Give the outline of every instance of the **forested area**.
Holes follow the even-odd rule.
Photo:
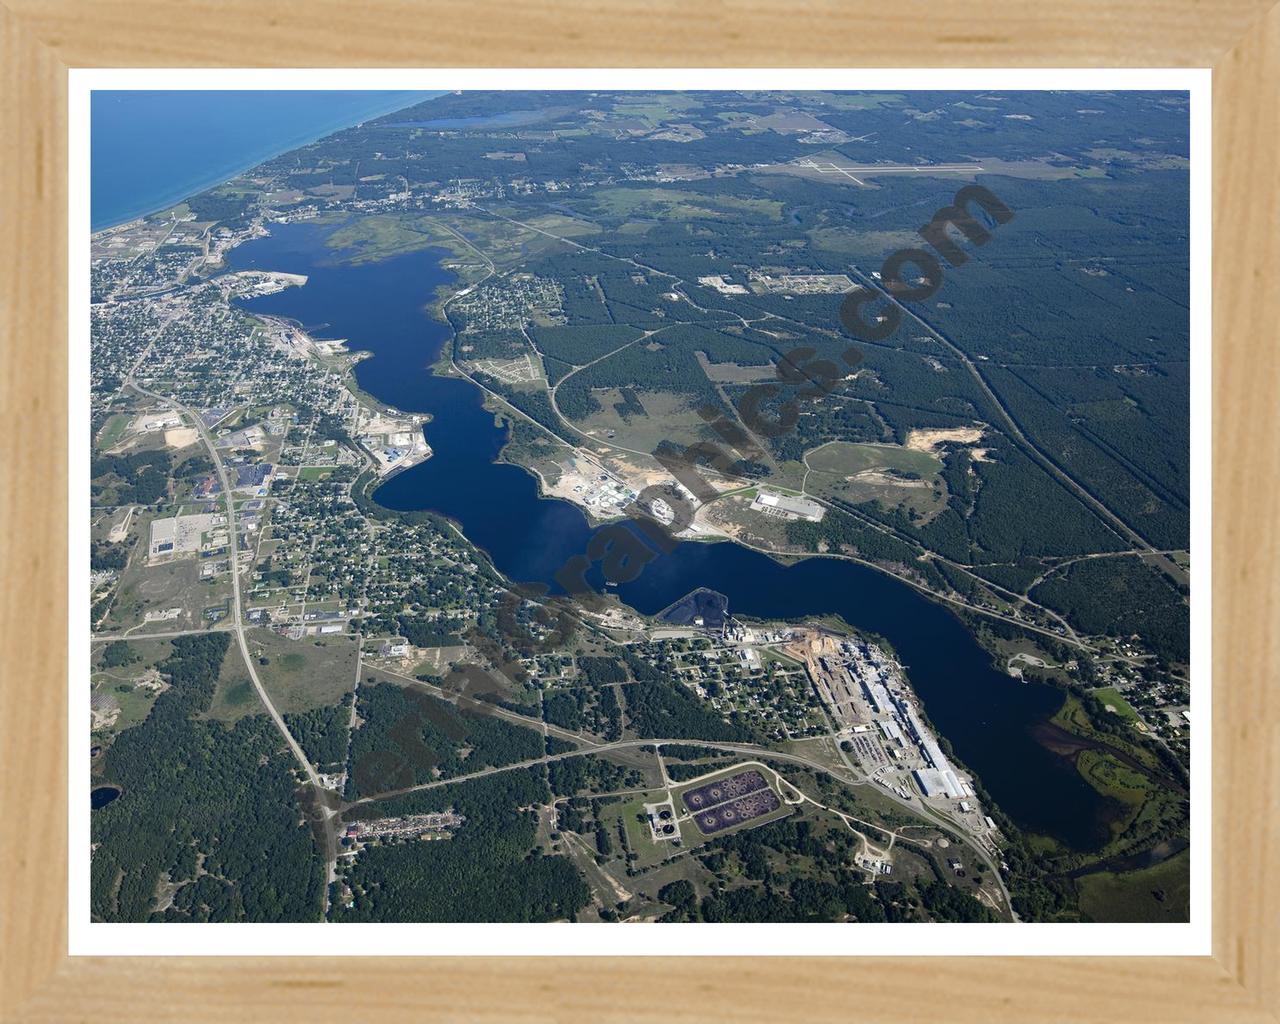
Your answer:
[[[550,326],[534,325],[529,332],[536,346],[543,354],[568,364],[583,365],[640,337],[641,331],[626,325],[604,324],[579,326]]]
[[[663,341],[664,335],[657,335],[654,340],[643,345],[634,345],[615,353],[610,357],[567,378],[557,390],[556,401],[562,413],[571,419],[581,420],[600,408],[592,389],[634,387],[640,390],[665,391],[686,395],[691,400],[700,400],[720,405],[713,387],[703,372],[692,349]]]
[[[629,728],[639,737],[661,737],[735,741],[750,741],[758,738],[751,729],[724,721],[719,714],[709,709],[693,695],[676,684],[651,681],[631,684],[624,687],[624,691]]]
[[[828,511],[820,521],[794,520],[786,523],[786,535],[788,542],[810,552],[827,551],[842,551],[855,554],[869,561],[912,566],[918,553],[912,546],[885,532],[866,525],[853,516],[836,508]],[[919,567],[923,572],[929,568],[926,564]]]
[[[897,922],[905,921],[982,922],[995,920],[990,910],[970,894],[937,878],[909,883],[881,881],[868,885],[861,873],[849,871],[848,864],[856,849],[858,838],[843,830],[817,831],[811,821],[789,818],[710,841],[696,855],[719,878],[743,877],[756,884],[730,887],[719,881],[699,903],[688,883],[665,887],[658,895],[674,907],[664,920],[699,920],[711,922],[822,921]]]
[[[399,615],[396,620],[400,633],[408,643],[416,647],[427,648],[458,645],[462,642],[459,635],[462,625],[460,621],[453,619],[430,618],[412,615]]]
[[[1018,593],[1025,593],[1027,588],[1045,569],[1045,564],[1036,558],[1024,557],[1008,564],[1001,563],[986,565],[975,565],[973,571],[978,575],[1005,589]]]
[[[572,797],[585,790],[589,790],[593,793],[605,793],[626,788],[637,788],[643,785],[643,775],[636,769],[623,767],[604,758],[592,755],[585,755],[548,763],[548,778],[552,793],[558,797]]]
[[[230,730],[219,721],[195,717],[208,709],[230,637],[226,632],[173,638],[173,653],[157,667],[172,685],[158,697],[146,721],[120,733],[103,757],[99,780],[122,788],[119,798],[92,813],[91,826],[95,849],[92,859],[91,907],[95,920],[114,921],[300,921],[317,920],[322,912],[323,866],[309,830],[303,825],[292,761],[271,721],[264,715],[243,716]],[[169,908],[158,912],[156,899],[164,881],[180,886]]]
[[[589,899],[589,890],[580,875],[568,859],[536,852],[534,812],[518,809],[548,802],[550,796],[540,768],[510,771],[466,782],[410,794],[404,797],[361,807],[360,816],[369,818],[452,809],[467,819],[449,839],[430,842],[393,842],[366,848],[345,874],[354,894],[354,906],[335,910],[334,921],[543,921],[573,918]]]
[[[1148,473],[1130,463],[1089,429],[1082,404],[1071,405],[1072,415],[1057,408],[1010,371],[996,367],[987,371],[1017,420],[1059,466],[1156,548],[1185,548],[1189,542],[1188,504]],[[1143,460],[1154,467],[1158,461],[1166,478],[1185,481],[1189,463],[1189,410],[1184,407],[1182,429],[1145,421],[1128,403],[1122,401],[1089,410],[1095,419],[1110,416],[1113,437],[1121,432],[1115,420],[1129,419],[1128,409],[1136,420],[1135,437],[1145,437],[1150,448]],[[1165,401],[1177,401],[1178,395],[1174,388]]]
[[[250,192],[228,193],[214,189],[186,199],[185,204],[197,221],[218,221],[223,226],[233,229],[239,229],[247,224],[257,204],[255,194]]]
[[[105,668],[115,668],[124,666],[137,661],[139,657],[127,641],[118,640],[110,643],[102,650],[101,665]]]
[[[140,504],[149,505],[157,503],[167,496],[171,459],[164,450],[133,452],[121,455],[95,455],[91,462],[90,473],[93,480],[92,500],[95,504],[114,505]]]
[[[542,736],[536,731],[475,710],[464,710],[424,692],[385,683],[361,686],[356,708],[363,724],[352,734],[350,763],[352,768],[347,780],[346,797],[355,799],[417,784],[540,757],[543,752]]]
[[[347,694],[340,704],[316,708],[300,713],[285,713],[283,717],[287,728],[297,741],[310,761],[322,772],[340,772],[345,764],[349,734],[348,727],[351,715],[352,694]]]
[[[1120,637],[1138,634],[1145,648],[1170,661],[1187,664],[1190,656],[1190,610],[1181,593],[1162,573],[1136,555],[1080,560],[1048,577],[1031,591],[1032,598],[1067,617],[1077,628],[1085,632]]]
[[[123,569],[128,561],[129,549],[127,545],[95,540],[90,543],[90,566],[91,572],[98,572]]]
[[[499,395],[521,412],[556,436],[569,443],[575,443],[576,434],[564,425],[552,407],[549,395],[545,389],[512,386],[487,373],[476,371],[475,375],[485,388]]]
[[[621,712],[614,689],[610,686],[594,684],[591,686],[552,690],[545,693],[542,703],[543,718],[547,722],[576,732],[585,730],[611,741],[621,739]]]

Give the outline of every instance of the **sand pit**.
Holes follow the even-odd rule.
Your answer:
[[[164,438],[167,447],[178,449],[190,446],[198,442],[200,438],[197,429],[186,427],[165,429]]]
[[[955,428],[915,429],[910,431],[905,443],[906,448],[933,454],[938,447],[949,442],[957,442],[963,444],[973,444],[981,440],[984,434],[984,427],[959,427]]]

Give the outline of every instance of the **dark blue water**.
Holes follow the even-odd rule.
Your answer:
[[[91,790],[91,809],[99,809],[107,805],[112,802],[120,796],[122,792],[120,788],[108,785],[99,786]]]
[[[357,267],[327,264],[321,236],[331,229],[300,223],[240,247],[232,255],[235,270],[253,267],[308,274],[309,284],[246,303],[248,309],[295,318],[323,337],[347,338],[352,348],[374,353],[355,368],[360,386],[393,407],[434,417],[424,430],[434,452],[432,459],[390,480],[373,495],[380,504],[396,510],[430,509],[455,519],[471,541],[488,552],[497,568],[514,581],[548,583],[569,558],[583,552],[594,529],[571,503],[539,497],[534,477],[518,467],[495,462],[506,435],[482,406],[480,390],[463,379],[435,376],[428,368],[450,336],[448,326],[429,319],[423,307],[436,287],[453,279],[438,263],[442,253],[420,252]],[[992,667],[990,657],[951,612],[892,577],[848,561],[815,557],[786,568],[765,556],[730,543],[684,543],[651,562],[636,581],[618,587],[618,596],[642,613],[655,613],[701,585],[726,594],[734,614],[787,621],[835,613],[856,627],[884,635],[896,649],[927,712],[964,764],[975,770],[1002,808],[1027,831],[1049,834],[1077,848],[1093,848],[1105,840],[1108,805],[1076,772],[1071,762],[1040,745],[1031,732],[1058,708],[1063,696],[1051,687],[1016,681]]]
[[[364,120],[410,106],[440,93],[397,91],[94,91],[91,95],[91,224],[94,231],[160,210],[277,155]]]

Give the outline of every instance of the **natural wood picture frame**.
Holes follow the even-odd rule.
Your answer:
[[[1280,719],[1276,483],[1280,475],[1280,350],[1274,343],[1280,296],[1270,272],[1280,261],[1280,10],[1269,0],[1099,2],[837,3],[688,7],[667,2],[618,8],[572,0],[543,6],[401,0],[186,4],[170,0],[7,0],[0,10],[4,169],[0,287],[0,607],[0,794],[0,1009],[12,1021],[270,1020],[751,1020],[1280,1021]],[[522,66],[1213,67],[1214,493],[1213,957],[1191,958],[1050,958],[698,959],[69,958],[67,954],[67,438],[67,69],[116,66]],[[627,996],[652,985],[681,993],[670,1004]],[[51,425],[42,439],[27,426],[34,416]]]

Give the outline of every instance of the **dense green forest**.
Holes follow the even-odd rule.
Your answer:
[[[615,691],[610,686],[598,687],[593,686],[551,690],[544,695],[542,705],[543,718],[549,723],[574,731],[586,730],[610,740],[621,739],[621,710],[617,702]]]
[[[427,790],[361,808],[361,816],[373,817],[452,809],[467,819],[450,839],[431,842],[394,842],[365,849],[345,874],[354,895],[353,906],[335,910],[334,921],[539,921],[570,919],[590,900],[587,886],[573,865],[564,857],[544,855],[536,851],[534,813],[520,809],[551,799],[540,768],[510,771],[463,783]]]
[[[660,682],[638,682],[624,687],[627,715],[630,728],[638,737],[705,739],[709,740],[748,741],[757,738],[751,729],[724,721],[719,714],[709,709],[693,695],[675,684]]]
[[[310,831],[303,825],[292,761],[277,731],[265,715],[241,717],[232,728],[197,717],[208,708],[229,640],[228,633],[175,637],[172,655],[158,666],[172,686],[158,697],[146,721],[122,732],[105,752],[98,777],[123,789],[118,799],[92,813],[93,843],[91,902],[94,919],[108,921],[306,921],[319,919],[322,911],[323,866]],[[166,909],[157,910],[167,882],[178,887]]]
[[[539,757],[543,751],[542,737],[534,730],[473,710],[466,710],[423,692],[384,682],[360,687],[357,710],[363,724],[351,735],[351,772],[347,781],[346,797],[355,799],[421,783]]]
[[[643,776],[639,771],[622,767],[601,757],[587,755],[551,762],[548,766],[548,778],[551,790],[557,796],[574,796],[586,790],[596,793],[605,793],[624,788],[637,788],[643,784]]]
[[[340,772],[346,760],[352,695],[348,694],[340,704],[316,708],[300,713],[287,713],[283,715],[286,726],[302,748],[307,757],[322,772]]]
[[[141,451],[122,455],[99,455],[92,460],[90,472],[94,482],[93,501],[97,504],[155,504],[167,496],[172,461],[165,451]]]
[[[841,829],[819,834],[810,821],[788,818],[708,842],[696,855],[717,877],[744,878],[755,884],[729,887],[719,883],[698,903],[688,883],[665,887],[658,895],[674,907],[664,920],[699,920],[711,922],[822,921],[898,922],[902,921],[983,922],[995,920],[990,910],[970,894],[937,878],[909,883],[881,881],[868,885],[861,874],[848,870],[848,861],[856,851],[857,837]]]
[[[1080,560],[1050,576],[1032,590],[1030,597],[1066,616],[1084,632],[1121,637],[1137,634],[1145,647],[1167,660],[1187,664],[1190,656],[1190,610],[1182,594],[1162,573],[1137,556]]]
[[[461,628],[461,623],[454,620],[444,620],[420,616],[402,615],[396,618],[400,633],[412,646],[426,648],[457,645],[461,643],[458,633]]]

